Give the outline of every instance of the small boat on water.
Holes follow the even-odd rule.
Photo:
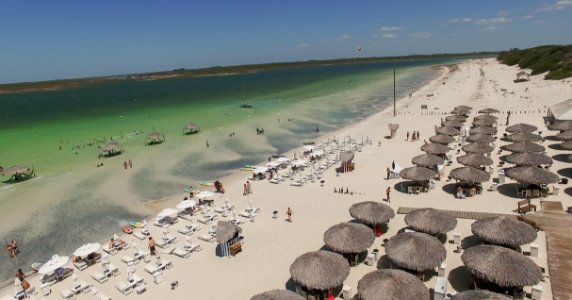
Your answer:
[[[247,103],[245,99],[245,95],[243,93],[242,98],[242,102],[240,106],[242,108],[251,108],[254,106],[251,104]]]

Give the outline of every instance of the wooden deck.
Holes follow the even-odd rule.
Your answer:
[[[439,210],[447,213],[456,218],[465,219],[473,219],[477,220],[487,218],[498,216],[507,216],[518,217],[515,215],[510,215],[497,213],[481,212],[463,211],[449,210],[445,210],[441,209]],[[419,208],[405,207],[399,207],[397,214],[406,214]]]

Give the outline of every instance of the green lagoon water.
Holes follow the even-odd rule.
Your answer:
[[[39,177],[18,185],[8,181],[0,183],[0,208],[4,214],[15,213],[31,219],[0,230],[0,240],[6,243],[16,237],[26,250],[16,261],[8,261],[6,256],[0,257],[0,279],[8,279],[16,266],[27,268],[32,261],[44,261],[56,252],[69,253],[82,243],[102,239],[117,230],[119,222],[133,217],[135,213],[116,199],[102,192],[111,173],[95,173],[84,178],[67,178],[101,162],[118,165],[125,159],[134,157],[138,169],[127,184],[136,200],[154,199],[179,192],[184,183],[215,179],[229,174],[244,165],[262,161],[271,154],[279,154],[301,145],[301,141],[313,139],[316,126],[326,133],[358,121],[377,112],[390,104],[393,97],[393,69],[397,69],[397,97],[403,97],[435,77],[437,73],[429,66],[451,62],[451,60],[406,60],[393,62],[293,68],[238,75],[169,79],[153,81],[122,81],[59,91],[0,95],[0,166],[33,165]],[[98,159],[98,146],[112,138],[122,143],[126,153],[114,159]],[[152,131],[162,132],[167,140],[163,145],[145,146],[145,135]],[[183,137],[182,129],[189,121],[201,126],[201,134]],[[239,139],[245,135],[255,135],[257,127],[264,127],[266,133],[258,144]],[[167,168],[160,165],[162,155],[177,157],[177,163]],[[51,199],[49,186],[62,185],[67,192]],[[254,107],[250,109],[239,108],[243,94]],[[237,138],[227,138],[230,132],[237,132]],[[212,146],[208,150],[205,146],[206,139]],[[135,130],[143,134],[132,135]],[[21,209],[21,203],[28,205]]]

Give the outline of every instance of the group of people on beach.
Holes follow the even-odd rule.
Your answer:
[[[17,242],[14,240],[11,241],[11,242],[7,244],[6,249],[10,258],[15,258],[20,251]]]
[[[216,192],[221,193],[225,193],[225,190],[222,183],[218,180],[217,179],[214,183],[214,186],[216,190]]]
[[[261,129],[257,128],[256,127],[257,135],[264,134],[264,128],[259,128]]]
[[[133,163],[131,159],[128,160],[123,162],[124,168],[125,169],[129,168],[127,167],[131,168],[133,167]]]
[[[252,194],[252,189],[251,184],[248,180],[243,186],[243,195],[245,196],[251,194]]]
[[[419,131],[412,131],[411,134],[411,141],[414,141],[419,140],[420,136],[419,138]],[[408,130],[406,137],[406,141],[409,141],[410,139],[410,133]]]

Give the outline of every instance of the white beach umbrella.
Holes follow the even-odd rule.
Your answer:
[[[69,261],[69,257],[67,256],[60,256],[56,254],[54,254],[51,259],[44,264],[38,271],[38,273],[43,275],[45,274],[49,274],[53,272],[57,269],[64,266]]]
[[[214,193],[209,191],[202,191],[196,195],[197,198],[202,199],[210,199],[214,198]]]
[[[182,210],[186,210],[186,209],[194,207],[196,204],[197,203],[193,200],[183,200],[183,201],[178,204],[177,204],[176,208],[182,211]]]
[[[73,254],[74,256],[78,256],[83,258],[87,256],[92,253],[99,251],[100,247],[101,249],[101,244],[97,243],[87,243],[89,244],[85,244],[75,250]]]
[[[178,212],[176,209],[170,208],[166,208],[162,210],[157,216],[160,219],[162,219],[166,217],[176,218]]]

